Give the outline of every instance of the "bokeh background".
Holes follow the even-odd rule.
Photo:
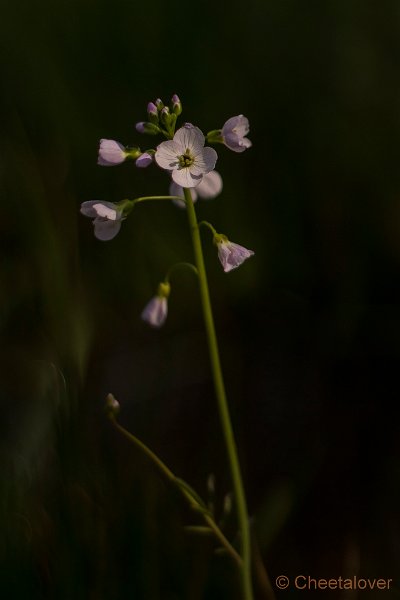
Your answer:
[[[214,397],[196,283],[189,272],[174,277],[168,321],[160,331],[150,330],[140,319],[141,311],[171,263],[192,258],[184,211],[162,203],[137,207],[114,240],[105,244],[95,239],[90,221],[79,214],[80,203],[91,199],[112,200],[167,192],[167,175],[153,167],[141,172],[130,162],[112,170],[96,166],[98,142],[102,137],[151,148],[155,140],[137,135],[133,124],[144,119],[147,101],[179,94],[185,107],[183,117],[207,131],[220,127],[228,117],[242,112],[250,119],[253,148],[240,156],[218,147],[224,191],[218,199],[198,204],[198,213],[235,241],[255,250],[255,257],[230,275],[223,274],[207,231],[204,244],[228,393],[241,456],[255,541],[272,580],[279,575],[388,577],[394,579],[390,591],[365,593],[369,598],[399,598],[400,520],[400,457],[398,407],[400,264],[400,7],[396,0],[286,1],[179,4],[92,0],[2,0],[0,25],[1,113],[0,163],[1,473],[0,520],[1,596],[8,599],[109,600],[127,598],[151,600],[239,598],[236,573],[228,557],[215,554],[212,540],[187,534],[183,526],[200,523],[142,455],[112,427],[104,412],[105,395],[112,391],[121,403],[120,422],[152,447],[177,474],[206,496],[209,473],[216,475],[216,510],[221,517],[224,498],[231,488]],[[330,598],[357,598],[356,592],[330,591]],[[226,535],[235,540],[234,518],[227,516]],[[301,593],[292,587],[276,597],[295,598]],[[258,583],[256,598],[266,598]]]

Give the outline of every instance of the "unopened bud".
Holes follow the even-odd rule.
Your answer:
[[[158,110],[156,106],[153,102],[149,102],[147,108],[148,117],[150,122],[154,124],[158,124]]]
[[[157,106],[158,111],[160,111],[164,108],[164,104],[160,98],[158,98],[155,102],[156,108]]]
[[[171,99],[172,111],[175,115],[179,116],[182,112],[182,105],[178,95],[174,94]]]
[[[169,108],[164,106],[161,111],[160,115],[160,119],[163,124],[168,125],[170,121],[170,113]]]
[[[144,133],[152,135],[154,135],[158,134],[160,130],[158,126],[150,122],[137,122],[135,126],[137,131],[140,133]]]
[[[106,398],[106,409],[108,413],[114,416],[118,414],[120,411],[120,405],[112,393],[109,393]]]

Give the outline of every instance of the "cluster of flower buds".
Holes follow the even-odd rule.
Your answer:
[[[146,133],[152,135],[156,135],[159,133],[167,134],[168,137],[172,137],[174,131],[177,118],[182,112],[182,105],[178,96],[174,94],[171,99],[169,106],[165,105],[161,99],[157,99],[154,103],[149,101],[147,109],[148,120],[136,123],[136,130],[140,133]]]
[[[229,118],[220,129],[212,130],[205,136],[199,128],[189,123],[185,123],[175,132],[177,118],[182,114],[182,105],[178,96],[174,93],[168,106],[160,99],[147,104],[147,121],[136,122],[136,132],[153,135],[160,134],[167,138],[156,147],[142,152],[138,146],[125,146],[115,140],[101,139],[98,155],[98,164],[102,166],[116,166],[128,160],[134,160],[137,167],[144,168],[153,163],[169,173],[170,179],[169,190],[172,202],[183,208],[187,206],[183,188],[190,189],[193,203],[199,198],[206,199],[214,198],[222,192],[223,184],[221,176],[215,169],[218,156],[216,151],[205,144],[223,144],[231,150],[240,153],[251,147],[251,141],[246,137],[249,131],[249,123],[246,117],[239,115]],[[104,242],[113,239],[120,230],[122,222],[133,208],[135,200],[126,200],[116,203],[106,201],[95,200],[84,202],[81,206],[81,213],[93,220],[95,237]],[[225,235],[218,233],[211,225],[206,223],[213,232],[213,239],[218,251],[218,257],[225,272],[229,272],[239,266],[255,252],[230,241]],[[159,327],[165,322],[168,310],[169,282],[164,282],[159,285],[157,293],[146,306],[142,313],[142,318],[154,327]]]

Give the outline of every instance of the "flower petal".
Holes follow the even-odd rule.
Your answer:
[[[155,159],[158,165],[162,168],[167,170],[171,170],[175,168],[179,165],[178,157],[181,153],[178,144],[176,144],[174,140],[167,140],[169,141],[162,142],[157,148],[155,155]]]
[[[209,147],[204,147],[201,154],[196,155],[194,162],[191,168],[192,175],[203,175],[209,172],[214,169],[218,156],[216,152],[213,148]]]
[[[234,269],[241,265],[246,259],[254,255],[254,252],[238,244],[228,241],[224,242],[218,242],[218,255],[221,263],[225,272],[229,272]]]
[[[187,188],[192,188],[199,184],[202,178],[202,175],[195,175],[191,173],[192,167],[184,167],[186,168],[177,169],[172,171],[172,177],[173,181],[182,187]]]
[[[93,205],[93,208],[96,212],[97,216],[104,218],[108,220],[114,221],[118,220],[118,213],[115,207],[109,207],[102,203],[98,203]]]
[[[86,201],[81,204],[80,212],[85,216],[92,218],[96,218],[99,214],[98,209],[94,208],[96,206],[101,205],[117,212],[116,205],[111,202],[95,200],[90,201]]]
[[[203,199],[210,199],[214,198],[221,193],[223,187],[223,183],[221,175],[217,171],[213,170],[203,176],[203,178],[196,188],[198,195]]]
[[[231,132],[224,136],[224,142],[227,147],[232,151],[240,153],[251,147],[252,145],[251,141],[247,138],[241,138],[236,134]]]
[[[140,168],[145,168],[149,166],[153,161],[153,159],[152,155],[146,152],[145,152],[138,157],[135,162],[135,165]]]
[[[141,316],[142,319],[152,326],[157,328],[162,326],[167,318],[168,308],[167,298],[165,297],[156,296],[150,300],[143,310]]]
[[[96,238],[102,241],[108,241],[114,238],[118,233],[121,227],[121,220],[112,221],[98,217],[93,221],[94,227],[94,233]]]
[[[121,163],[125,161],[127,154],[124,146],[115,140],[101,139],[100,143],[98,159],[97,163],[102,166],[113,166]]]
[[[174,136],[173,141],[180,147],[179,155],[184,154],[188,148],[194,155],[195,155],[201,152],[204,146],[205,138],[203,134],[199,128],[194,126],[189,123],[187,123],[177,131]]]
[[[225,123],[222,129],[222,135],[224,136],[231,132],[236,133],[240,137],[244,137],[249,131],[249,122],[247,118],[243,115],[239,115],[229,118]]]

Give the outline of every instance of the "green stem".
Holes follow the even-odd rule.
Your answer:
[[[190,270],[196,274],[194,275],[198,275],[198,273],[197,269],[193,264],[186,262],[180,262],[173,265],[169,268],[165,277],[165,282],[169,283],[169,281],[172,275],[175,271],[180,269],[183,268]]]
[[[237,512],[241,543],[241,555],[243,563],[241,570],[241,581],[244,600],[253,600],[251,573],[251,546],[249,522],[243,483],[235,440],[229,412],[222,372],[210,298],[201,242],[199,228],[190,189],[184,188],[187,211],[195,258],[199,279],[201,299],[206,330],[215,389],[223,432],[228,456],[236,502]]]
[[[192,508],[199,512],[209,527],[222,545],[241,568],[242,564],[242,559],[224,535],[212,517],[204,511],[198,500],[190,492],[190,488],[181,486],[180,481],[174,474],[149,447],[118,423],[113,413],[110,411],[108,415],[115,428],[134,444],[152,461],[168,480],[178,488],[187,501],[188,500]]]
[[[213,235],[217,235],[217,232],[215,228],[207,221],[202,221],[198,223],[199,228],[200,227],[203,226],[208,228],[209,229],[210,229],[213,234]]]
[[[180,196],[169,196],[165,195],[167,196],[149,196],[141,197],[137,198],[132,201],[133,205],[137,204],[138,203],[146,201],[159,200],[176,200],[185,201],[183,200],[185,199]]]

